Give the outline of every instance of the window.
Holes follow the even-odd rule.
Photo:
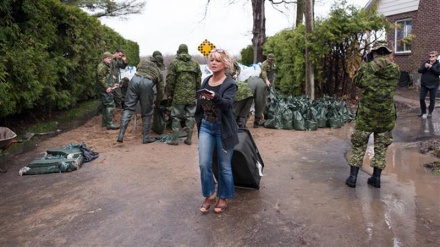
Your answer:
[[[396,53],[403,52],[410,52],[411,50],[411,44],[414,37],[415,36],[411,34],[412,32],[412,21],[413,20],[409,19],[408,20],[404,20],[396,21],[395,38],[396,49]]]

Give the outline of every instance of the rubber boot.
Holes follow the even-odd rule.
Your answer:
[[[149,137],[150,126],[151,116],[147,116],[149,117],[144,117],[142,118],[143,122],[143,144],[147,144],[150,143],[155,142],[155,139]]]
[[[346,185],[352,188],[354,188],[356,187],[357,177],[359,171],[359,167],[351,166],[350,167],[350,175],[346,180]]]
[[[238,117],[237,120],[237,124],[239,128],[246,128],[246,118],[242,117]]]
[[[254,128],[258,128],[260,124],[260,118],[259,117],[255,117],[254,120],[253,126]]]
[[[122,143],[123,141],[124,136],[132,115],[134,113],[127,110],[128,111],[123,111],[122,115],[121,120],[120,130],[117,138],[117,142],[118,142]]]
[[[381,188],[380,179],[381,173],[382,171],[383,170],[376,167],[374,167],[373,173],[371,177],[369,179],[368,177],[367,183],[372,186],[377,188]]]
[[[185,144],[190,145],[192,144],[192,136],[193,132],[192,128],[190,131],[188,128],[187,132],[187,136],[184,142]]]
[[[176,118],[172,120],[172,133],[171,135],[172,139],[166,144],[173,145],[178,145],[179,143],[179,139],[178,141],[180,130],[180,120]]]
[[[116,130],[120,128],[120,126],[114,124],[113,121],[108,125],[106,126],[107,130]]]
[[[185,144],[190,145],[192,144],[192,136],[195,123],[195,119],[193,118],[188,118],[186,122],[187,130],[186,129],[187,136],[184,142]]]
[[[103,110],[105,111],[105,118],[103,114],[103,116],[106,128],[108,129],[106,130],[115,130],[119,129],[119,126],[115,125],[113,122],[113,118],[114,108],[112,107],[107,107]]]

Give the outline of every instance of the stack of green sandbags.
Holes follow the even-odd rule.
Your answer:
[[[355,116],[355,111],[348,109],[345,100],[328,96],[313,100],[306,96],[290,96],[286,97],[271,91],[265,113],[266,121],[263,127],[278,129],[311,130],[315,130],[328,127],[333,128],[341,128],[344,124],[353,120]]]
[[[19,175],[31,175],[52,173],[56,173],[69,172],[79,169],[84,161],[83,153],[80,149],[80,144],[69,144],[69,145],[47,150],[45,156],[35,159],[19,171]]]

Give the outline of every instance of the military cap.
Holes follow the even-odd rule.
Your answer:
[[[269,58],[274,58],[274,54],[272,53],[270,53],[266,56]]]
[[[376,51],[380,49],[380,48],[384,48],[385,49],[390,53],[392,53],[392,51],[388,46],[387,41],[384,41],[383,40],[375,42],[371,50],[374,51]]]
[[[110,57],[111,58],[113,58],[113,55],[109,52],[104,52],[102,55],[102,59]]]
[[[188,53],[188,48],[186,44],[181,44],[179,47],[178,52],[177,50],[177,54],[186,53]]]
[[[156,50],[156,51],[153,52],[152,57],[161,56],[162,56],[162,53],[161,52]]]

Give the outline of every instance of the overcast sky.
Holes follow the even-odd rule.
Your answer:
[[[250,0],[238,0],[233,4],[228,4],[229,0],[222,0],[210,1],[206,17],[203,19],[207,0],[148,0],[143,14],[129,16],[126,21],[118,18],[100,18],[102,24],[107,25],[127,39],[137,42],[140,47],[140,56],[149,56],[157,49],[165,55],[175,55],[179,45],[183,43],[188,45],[190,54],[195,55],[201,54],[196,48],[206,39],[219,48],[225,49],[233,55],[238,55],[242,49],[251,44],[252,34],[252,9]],[[294,24],[296,8],[292,5],[289,10],[284,7],[278,7],[285,13],[275,10],[267,0],[266,3],[266,35],[270,36],[286,28],[291,28]],[[315,7],[315,13],[319,16],[324,16],[328,14],[333,1],[327,0],[318,0]],[[368,0],[348,0],[347,2],[359,7],[364,7]]]

